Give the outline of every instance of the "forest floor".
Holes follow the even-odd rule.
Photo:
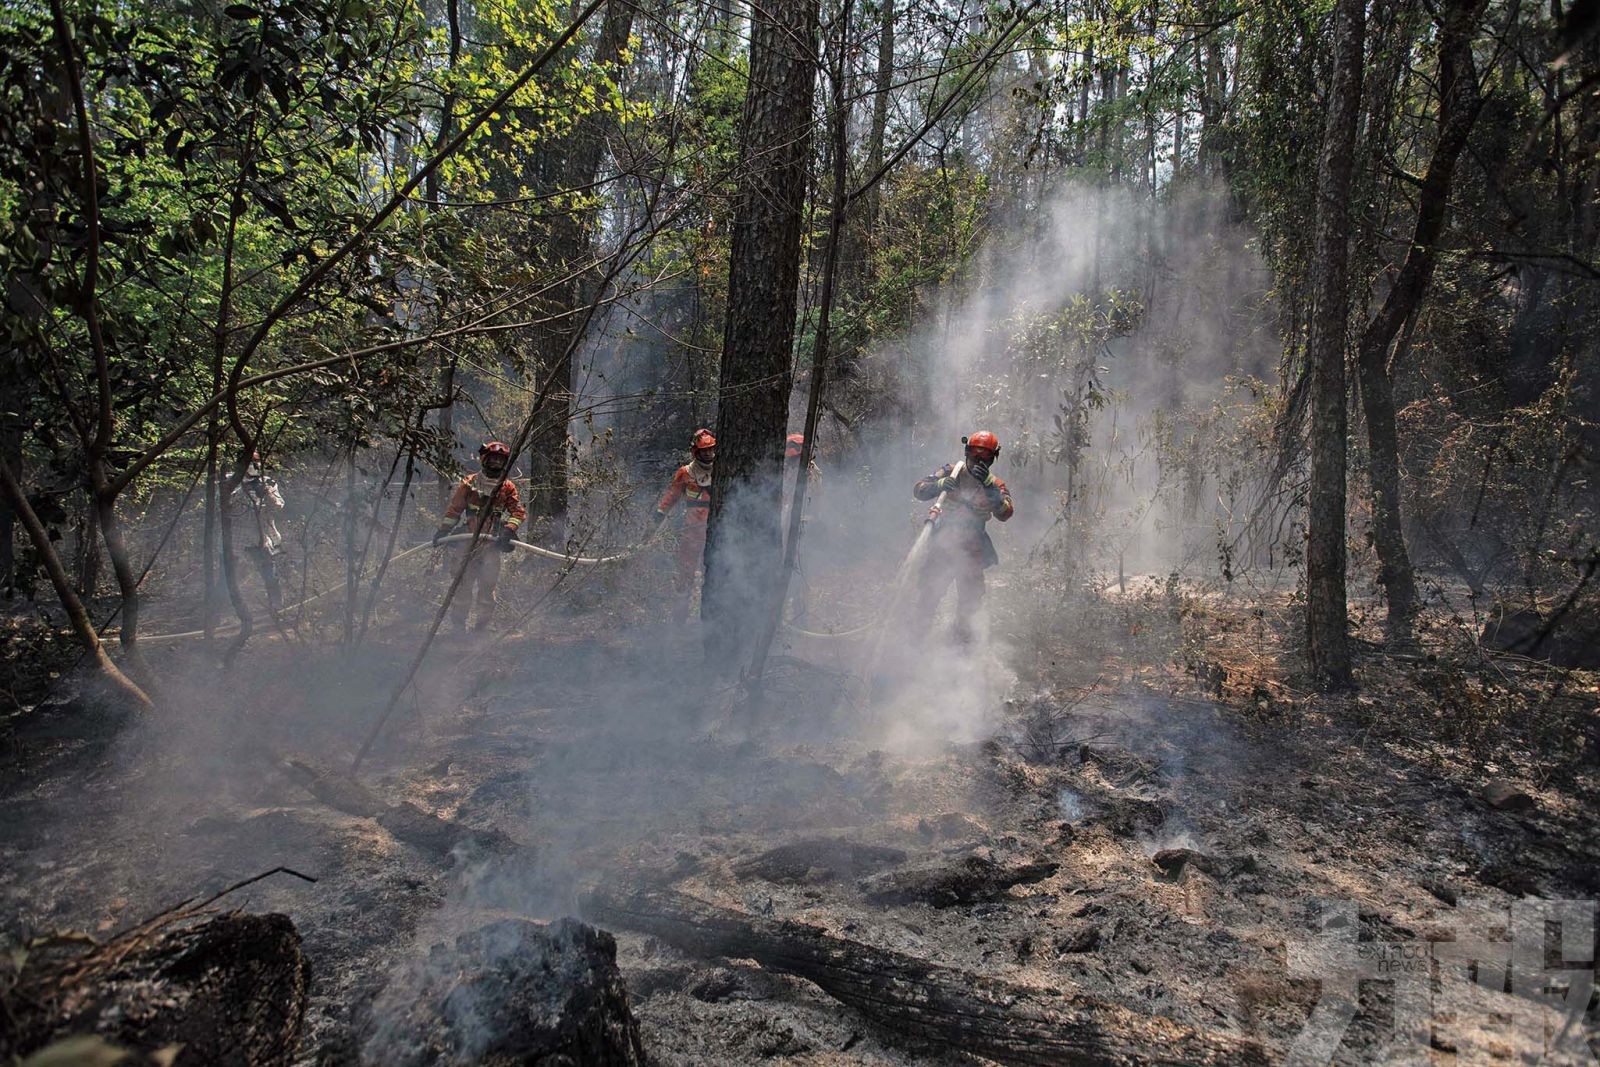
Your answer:
[[[1592,927],[1568,919],[1565,952],[1544,941],[1554,902],[1600,896],[1596,809],[1594,676],[1567,676],[1550,729],[1579,754],[1568,764],[1536,755],[1548,736],[1505,733],[1517,716],[1512,676],[1537,664],[1362,657],[1362,695],[1330,698],[1295,691],[1283,621],[1256,603],[1185,597],[1153,587],[1100,598],[1073,618],[1039,626],[1020,590],[997,589],[992,653],[913,656],[886,697],[868,701],[852,670],[863,645],[796,637],[774,662],[761,715],[739,713],[736,687],[705,674],[694,629],[588,611],[528,621],[494,637],[444,638],[359,777],[381,806],[411,804],[445,823],[359,814],[307,781],[343,782],[351,754],[420,637],[415,623],[374,630],[361,654],[307,653],[270,636],[225,680],[195,652],[159,652],[172,710],[153,723],[109,726],[58,704],[16,722],[0,753],[0,907],[10,935],[56,929],[110,932],[168,905],[281,864],[319,879],[259,882],[231,903],[293,916],[314,973],[303,1063],[394,1062],[387,1023],[421,981],[430,947],[506,914],[549,920],[574,911],[585,887],[651,882],[748,915],[798,920],[871,946],[1066,996],[1086,996],[1263,1044],[1275,1062],[1287,1054],[1343,962],[1383,979],[1396,960],[1430,959],[1423,1046],[1403,1023],[1404,982],[1364,982],[1353,1024],[1333,1030],[1338,1062],[1390,1060],[1582,1062],[1595,1045]],[[964,1053],[877,1026],[810,983],[743,961],[692,958],[653,937],[618,929],[619,960],[649,1054],[661,1064],[972,1062]],[[1534,915],[1541,980],[1504,991],[1486,973]],[[947,873],[1026,871],[1025,881],[949,891]],[[1482,700],[1503,702],[1476,725],[1457,722]],[[1517,795],[1490,803],[1483,786],[1503,777]],[[1569,1025],[1563,995],[1589,1015]]]

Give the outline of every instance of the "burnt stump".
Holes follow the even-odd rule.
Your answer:
[[[175,1065],[235,1064],[244,1067],[273,1067],[290,1064],[299,1045],[306,1006],[309,972],[297,930],[286,915],[230,914],[194,924],[140,931],[94,946],[64,944],[46,945],[31,953],[4,996],[0,1020],[0,1062],[20,1058],[69,1036],[93,1035],[130,1052],[149,1053],[180,1044]]]

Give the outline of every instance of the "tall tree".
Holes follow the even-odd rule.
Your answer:
[[[782,458],[792,380],[792,356],[817,61],[818,0],[775,0],[752,8],[750,68],[741,132],[741,172],[729,259],[729,289],[719,381],[718,458],[715,467],[705,563],[702,610],[709,624],[708,649],[726,654],[736,648],[741,606],[764,604],[782,546],[780,523]]]
[[[1314,680],[1324,688],[1347,688],[1351,683],[1346,580],[1346,450],[1347,422],[1345,356],[1349,298],[1350,199],[1363,68],[1365,13],[1363,0],[1337,0],[1331,17],[1333,53],[1318,177],[1314,251],[1311,267],[1311,311],[1307,355],[1310,380],[1310,472],[1307,571],[1308,654]]]
[[[551,171],[558,187],[578,199],[555,213],[546,241],[545,261],[553,269],[555,286],[544,315],[552,321],[536,333],[537,367],[543,372],[560,362],[578,325],[579,313],[587,303],[599,269],[588,262],[592,257],[592,233],[596,212],[594,189],[607,148],[607,136],[617,118],[611,109],[602,109],[579,116],[572,130],[550,149]],[[529,451],[531,485],[528,504],[531,515],[557,518],[566,512],[568,483],[568,426],[565,420],[554,419],[536,435]],[[617,74],[631,33],[636,4],[620,0],[609,0],[594,47],[593,62],[596,68]],[[566,360],[568,389],[552,401],[557,406],[570,406],[579,391],[584,373],[581,360]]]
[[[1368,440],[1374,542],[1380,563],[1378,578],[1386,593],[1388,635],[1392,643],[1409,644],[1417,598],[1414,572],[1405,541],[1402,519],[1400,466],[1393,383],[1395,361],[1389,356],[1403,325],[1415,315],[1434,272],[1439,238],[1444,228],[1453,174],[1481,107],[1471,47],[1483,0],[1454,0],[1444,5],[1439,35],[1438,136],[1419,190],[1415,226],[1401,266],[1392,274],[1385,300],[1364,328],[1358,347],[1357,369]]]

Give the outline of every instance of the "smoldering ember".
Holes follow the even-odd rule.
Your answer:
[[[1016,0],[582,0],[566,5],[517,0],[8,0],[0,11],[0,256],[5,269],[0,451],[0,1065],[1113,1064],[1597,1063],[1600,739],[1600,13],[1580,0]]]

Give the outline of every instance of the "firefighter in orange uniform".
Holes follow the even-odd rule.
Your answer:
[[[658,504],[655,525],[657,529],[680,500],[684,503],[684,514],[679,533],[676,554],[674,622],[684,622],[687,618],[696,575],[702,567],[710,508],[712,471],[716,453],[716,439],[708,429],[695,430],[691,438],[691,462],[678,468]]]
[[[913,493],[918,500],[933,500],[945,493],[929,548],[929,555],[921,570],[919,594],[912,626],[919,636],[925,636],[950,582],[956,582],[958,601],[953,637],[964,644],[972,639],[971,622],[985,594],[984,570],[998,563],[998,555],[985,526],[989,520],[1008,521],[1015,512],[1006,484],[989,470],[1001,450],[999,441],[992,432],[980,431],[962,439],[966,447],[964,462],[947,466],[915,483]]]
[[[516,486],[506,475],[510,457],[509,447],[500,441],[488,441],[479,448],[480,471],[467,475],[455,487],[443,519],[432,538],[435,548],[465,517],[468,532],[482,532],[482,537],[449,609],[456,631],[465,630],[470,598],[476,601],[476,629],[483,630],[491,624],[497,604],[496,587],[502,568],[502,555],[511,552],[517,529],[527,516]],[[470,552],[474,546],[469,542],[462,548]],[[489,499],[491,492],[496,496],[491,506]],[[492,540],[492,546],[480,542]]]
[[[794,433],[788,435],[785,442],[784,471],[782,480],[783,518],[783,528],[786,536],[789,525],[790,509],[796,485],[799,462],[805,442],[804,434]],[[808,521],[811,513],[810,505],[820,488],[821,471],[814,456],[809,464],[806,506],[803,510],[802,521]]]

